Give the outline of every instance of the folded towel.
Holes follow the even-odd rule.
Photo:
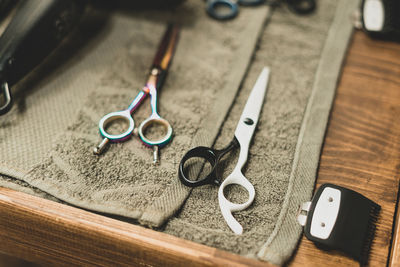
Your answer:
[[[236,94],[269,11],[265,6],[254,8],[241,7],[239,17],[232,21],[220,23],[209,18],[204,14],[204,2],[192,0],[171,11],[144,11],[116,12],[106,19],[91,40],[80,46],[77,53],[35,84],[34,88],[21,97],[19,105],[0,121],[0,171],[3,175],[0,185],[19,189],[29,193],[60,200],[92,210],[134,218],[141,223],[180,237],[243,255],[281,265],[292,255],[301,234],[301,228],[296,221],[296,212],[299,204],[309,199],[313,189],[321,146],[341,65],[351,33],[350,14],[358,4],[358,0],[319,1],[316,13],[309,16],[296,16],[284,8],[277,9],[264,32],[241,90]],[[181,185],[177,177],[177,167],[182,156],[188,149],[198,145],[211,146],[214,142],[217,148],[224,146],[231,138],[250,90],[263,66],[271,66],[271,80],[258,126],[250,150],[248,163],[243,171],[256,188],[256,199],[250,208],[233,214],[244,227],[243,236],[234,235],[226,225],[219,211],[216,187],[206,186],[191,190]],[[161,150],[161,165],[153,168],[151,152],[138,141],[137,137],[122,144],[112,144],[107,152],[100,157],[92,155],[92,149],[101,139],[98,133],[97,122],[106,113],[126,107],[142,85],[166,21],[171,20],[181,21],[183,29],[171,70],[160,95],[160,113],[173,125],[175,136],[171,144]],[[134,117],[137,124],[149,115],[149,107],[146,101]],[[225,176],[233,169],[238,153],[226,158]],[[229,196],[238,201],[246,199],[239,188],[233,187],[229,191]],[[79,37],[87,36],[83,28]],[[178,210],[178,214],[163,225]]]
[[[246,256],[267,261],[280,266],[291,257],[301,235],[302,229],[295,218],[300,204],[310,199],[315,182],[320,152],[332,102],[343,59],[352,33],[351,14],[357,7],[358,1],[341,0],[339,1],[319,1],[316,13],[310,16],[297,16],[281,8],[274,11],[272,17],[261,38],[260,44],[249,72],[217,139],[215,147],[221,148],[232,138],[237,122],[259,72],[265,64],[271,67],[271,77],[267,95],[257,129],[254,136],[244,174],[255,187],[256,195],[254,202],[248,209],[233,214],[244,228],[243,234],[239,236],[234,234],[226,224],[220,212],[218,202],[218,188],[214,186],[207,186],[194,189],[179,214],[169,221],[164,231],[179,237]],[[228,197],[242,203],[247,200],[245,191],[234,187],[228,193]],[[224,178],[232,171],[237,159],[233,156],[225,160],[227,167],[223,175]]]
[[[176,172],[181,155],[192,146],[201,144],[212,145],[217,135],[247,69],[260,33],[269,14],[267,5],[256,8],[243,8],[237,19],[222,23],[209,18],[205,12],[205,4],[201,1],[186,1],[172,11],[148,10],[115,11],[108,17],[98,10],[92,12],[98,17],[103,17],[102,25],[98,27],[98,33],[82,48],[57,71],[53,71],[49,77],[44,77],[35,87],[20,98],[26,104],[20,104],[2,119],[0,137],[0,173],[21,180],[68,203],[100,212],[120,215],[139,220],[143,224],[153,227],[160,226],[181,207],[189,192],[177,179]],[[152,153],[135,138],[123,143],[110,145],[108,150],[101,156],[93,155],[93,149],[101,140],[98,130],[98,122],[102,116],[110,112],[125,109],[143,86],[159,42],[168,21],[174,21],[182,25],[182,30],[170,71],[163,87],[159,94],[159,112],[173,127],[175,135],[173,142],[161,150],[161,166],[152,166]],[[137,125],[151,114],[148,101],[133,115]],[[79,37],[88,34],[84,29],[80,29]],[[85,30],[92,32],[91,26]]]

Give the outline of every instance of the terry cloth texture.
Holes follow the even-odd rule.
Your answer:
[[[0,145],[0,172],[9,178],[2,181],[3,186],[10,186],[10,178],[18,179],[55,197],[71,204],[100,212],[124,216],[138,220],[145,225],[158,228],[181,207],[190,190],[177,180],[176,171],[182,154],[191,147],[203,144],[211,146],[234,99],[249,65],[258,39],[269,15],[269,7],[243,8],[236,20],[220,23],[206,16],[204,1],[184,1],[175,10],[146,10],[116,11],[108,17],[103,10],[93,10],[93,18],[86,18],[90,23],[79,30],[74,39],[82,40],[80,45],[70,44],[68,58],[58,69],[52,70],[60,60],[54,60],[43,67],[47,69],[35,83],[29,81],[20,89],[21,93],[13,110],[1,118]],[[182,27],[180,38],[166,82],[159,95],[159,113],[171,123],[175,134],[172,143],[161,149],[161,165],[155,167],[152,163],[152,151],[141,144],[137,137],[123,143],[110,145],[108,150],[101,156],[93,155],[93,149],[101,140],[98,130],[98,121],[105,114],[127,108],[144,84],[159,43],[169,21],[178,22]],[[148,99],[133,115],[137,125],[151,114]],[[25,90],[32,86],[32,90]]]
[[[351,33],[350,13],[358,6],[358,0],[338,0],[334,1],[319,1],[316,13],[310,16],[296,16],[284,8],[277,8],[263,33],[251,67],[227,117],[218,110],[234,98],[242,76],[232,76],[239,64],[249,59],[252,51],[237,57],[238,50],[252,49],[267,13],[263,8],[249,9],[242,7],[238,18],[226,24],[205,18],[202,1],[189,1],[178,9],[190,13],[186,18],[170,74],[160,96],[160,112],[173,126],[175,133],[173,142],[161,150],[161,166],[154,168],[151,164],[151,153],[135,140],[112,146],[99,159],[90,153],[100,140],[96,129],[98,119],[108,112],[120,109],[136,94],[141,85],[153,53],[163,29],[165,14],[160,11],[157,22],[149,18],[147,13],[132,13],[109,18],[105,32],[99,34],[96,39],[111,42],[102,46],[95,41],[78,54],[81,60],[71,59],[49,77],[45,77],[28,95],[27,103],[8,114],[10,122],[1,122],[0,135],[1,154],[6,142],[15,146],[22,142],[22,150],[28,144],[42,152],[31,158],[29,166],[17,161],[20,151],[8,160],[1,155],[1,172],[9,176],[0,181],[0,185],[22,189],[33,194],[43,194],[38,188],[70,203],[90,209],[140,219],[143,224],[160,225],[186,198],[190,191],[179,184],[176,173],[179,160],[188,149],[198,145],[210,146],[213,142],[212,136],[218,136],[214,147],[222,148],[231,138],[250,91],[263,66],[271,66],[270,83],[260,120],[250,149],[248,163],[243,171],[256,188],[256,200],[248,209],[234,214],[235,218],[245,227],[242,236],[233,235],[219,212],[216,187],[206,186],[193,190],[177,216],[173,218],[160,230],[193,241],[281,265],[292,255],[301,234],[301,228],[295,220],[299,204],[310,199],[314,185],[320,150],[341,65]],[[67,93],[60,98],[81,111],[65,111],[52,106],[57,115],[51,114],[45,115],[56,117],[66,114],[71,117],[45,138],[42,145],[19,140],[12,134],[29,135],[22,131],[2,132],[21,123],[18,117],[38,103],[28,100],[41,91],[43,95],[61,94],[64,89],[53,93],[51,85],[62,77],[69,87],[83,82],[83,92],[78,88],[67,88],[81,99],[67,98]],[[88,61],[97,71],[82,68],[71,74],[85,58],[94,53],[99,62]],[[238,202],[245,200],[246,194],[239,194],[241,188],[231,187],[227,197]],[[224,177],[232,170],[238,157],[238,153],[226,158]],[[134,118],[138,123],[149,114],[148,108],[141,108]],[[253,32],[253,43],[245,39],[246,31]],[[117,42],[124,47],[108,58],[107,53],[114,53]],[[148,201],[150,196],[160,196],[150,205]],[[171,202],[179,204],[173,209],[166,209]],[[34,146],[48,146],[42,150]],[[62,131],[58,139],[53,136]],[[151,27],[151,34],[145,32]],[[34,131],[41,132],[40,126]],[[215,34],[214,38],[205,38]],[[229,85],[230,91],[224,90]]]
[[[168,222],[164,232],[200,243],[230,251],[235,253],[281,265],[290,258],[301,235],[302,228],[297,222],[296,217],[299,205],[310,200],[315,180],[321,147],[341,66],[352,31],[351,14],[358,6],[358,1],[318,1],[318,11],[310,17],[299,17],[283,9],[276,9],[262,36],[260,45],[245,81],[225,122],[215,144],[215,148],[221,148],[231,139],[250,91],[263,66],[268,65],[271,69],[271,78],[264,106],[250,150],[248,163],[243,172],[256,189],[255,200],[250,208],[233,214],[244,228],[243,235],[235,235],[228,227],[219,211],[218,198],[218,187],[206,186],[194,189],[179,214]],[[247,200],[244,190],[233,187],[227,193],[229,198],[241,203]],[[227,169],[223,173],[224,178],[232,171],[237,159],[238,153],[226,160]]]

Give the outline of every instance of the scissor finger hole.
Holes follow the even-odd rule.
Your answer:
[[[156,119],[149,119],[143,122],[139,128],[139,135],[141,139],[146,145],[151,146],[157,145],[160,146],[166,145],[170,140],[172,136],[172,128],[168,122],[161,118]]]
[[[147,139],[152,140],[159,140],[163,138],[167,133],[168,129],[168,127],[162,123],[158,121],[154,121],[156,122],[149,123],[143,130],[143,134]]]
[[[237,15],[238,11],[237,5],[236,4],[229,0],[220,0],[218,1],[210,1],[207,3],[207,7],[206,9],[209,15],[210,15],[215,18],[220,19],[229,19]]]
[[[214,12],[221,16],[227,16],[231,14],[233,9],[232,9],[231,5],[230,5],[223,3],[218,3],[216,4],[215,4],[213,8],[214,8]]]
[[[183,167],[183,173],[187,180],[192,181],[192,182],[206,179],[211,173],[212,172],[214,167],[210,161],[204,158],[200,157],[192,157],[185,161]]]
[[[233,203],[239,204],[243,204],[247,202],[249,199],[249,192],[242,186],[238,184],[229,184],[225,186],[223,190],[224,195],[227,200]]]
[[[128,120],[124,117],[119,117],[115,119],[111,121],[110,121],[105,125],[105,129],[104,129],[108,134],[113,135],[118,135],[125,132],[129,129],[130,124]]]
[[[100,120],[99,125],[100,132],[102,136],[116,142],[125,140],[131,135],[134,128],[134,122],[128,111],[121,111],[117,112],[109,113]]]

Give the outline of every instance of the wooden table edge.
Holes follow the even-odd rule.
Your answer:
[[[82,258],[88,248],[98,246],[107,246],[118,243],[123,244],[123,248],[110,252],[110,256],[115,256],[115,260],[126,259],[126,263],[149,266],[184,265],[190,262],[190,266],[274,266],[264,262],[247,258],[238,255],[185,240],[160,232],[124,222],[76,208],[5,188],[0,187],[0,251],[12,256],[20,257],[26,260],[45,264],[54,263],[58,265],[68,264],[69,260],[76,263],[90,263],[83,259],[73,259],[61,249],[52,246],[52,252],[46,251],[44,244],[51,239],[59,239],[54,241],[64,245],[73,247],[76,251],[82,251]],[[46,236],[46,229],[42,232],[36,232],[33,228],[44,223],[52,233]],[[88,256],[91,264],[102,265],[104,259]],[[26,236],[11,233],[17,228],[25,227]],[[64,232],[69,232],[73,237],[63,237]],[[97,238],[97,244],[93,244],[93,237]],[[73,257],[80,257],[78,254]]]
[[[400,199],[398,195],[398,197],[396,210],[395,217],[393,231],[393,237],[391,245],[391,249],[390,253],[389,264],[387,264],[391,267],[400,267],[400,218],[399,201]],[[399,186],[400,188],[400,183]]]

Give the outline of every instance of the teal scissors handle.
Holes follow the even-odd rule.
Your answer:
[[[162,147],[169,143],[172,138],[173,132],[172,128],[168,121],[164,119],[158,114],[157,109],[157,91],[155,87],[151,85],[148,86],[151,98],[151,102],[152,114],[145,120],[141,123],[138,129],[138,134],[143,144],[149,147],[157,146],[158,147]],[[163,126],[165,134],[160,138],[154,140],[146,136],[146,129],[152,126],[157,126],[155,125],[159,125]]]
[[[157,113],[157,89],[161,88],[166,76],[168,68],[172,59],[178,38],[179,28],[178,26],[170,24],[167,28],[155,56],[151,70],[146,84],[131,103],[127,109],[120,111],[112,112],[104,116],[99,122],[99,131],[104,140],[94,149],[94,153],[100,155],[109,142],[121,142],[130,138],[134,131],[135,127],[135,123],[132,117],[132,113],[138,108],[148,94],[151,98],[150,103],[152,111],[151,115],[138,126],[138,134],[142,142],[148,147],[153,147],[153,162],[158,164],[158,148],[166,145],[172,138],[173,131],[170,124]],[[114,134],[107,131],[112,123],[117,120],[121,120],[127,122],[128,128],[119,134]],[[154,139],[146,136],[147,129],[155,125],[160,125],[164,127],[164,135],[160,138]]]
[[[138,94],[126,110],[118,111],[109,113],[102,118],[99,122],[99,129],[100,133],[104,139],[94,150],[95,154],[100,154],[108,142],[122,142],[130,138],[133,133],[135,127],[135,123],[132,117],[132,114],[149,93],[151,97],[151,102],[152,114],[144,121],[140,125],[138,129],[138,134],[143,144],[149,147],[157,146],[162,147],[166,145],[172,138],[173,131],[171,126],[168,121],[162,118],[157,111],[157,89],[152,85],[147,85]],[[155,140],[148,137],[146,137],[146,129],[154,125],[162,125],[165,130],[165,135],[160,138]],[[128,126],[126,130],[121,133],[113,134],[108,132],[107,129],[115,120],[123,120],[127,122]]]
[[[248,6],[252,6],[261,4],[265,1],[263,0],[235,0],[237,1],[231,0],[207,0],[206,5],[206,10],[209,15],[213,18],[217,19],[218,20],[228,20],[233,18],[237,16],[239,11],[238,5]]]

